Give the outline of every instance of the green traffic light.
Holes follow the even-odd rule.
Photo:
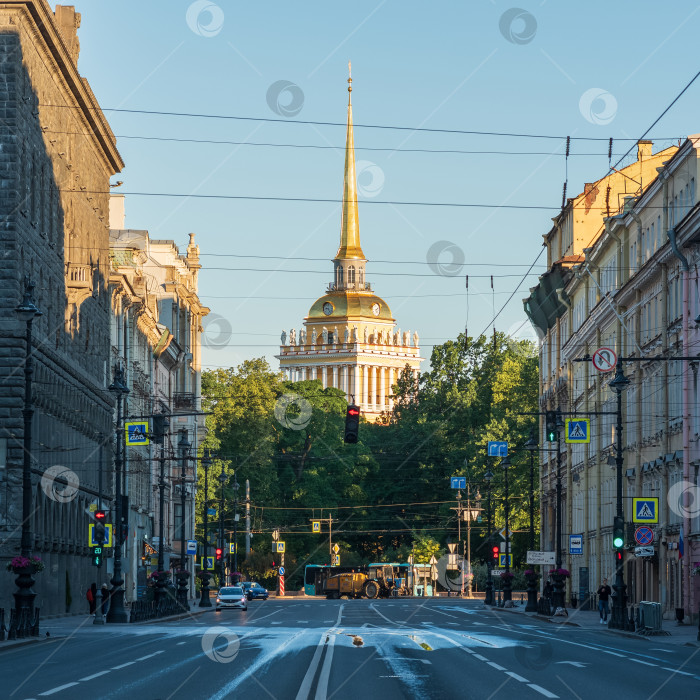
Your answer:
[[[556,440],[556,432],[554,431],[549,431],[547,436],[547,440],[550,442],[555,442]]]
[[[616,548],[620,548],[622,547],[624,543],[623,538],[618,536],[614,538],[613,542],[613,546]]]

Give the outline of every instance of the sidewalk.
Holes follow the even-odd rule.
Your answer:
[[[564,624],[579,627],[588,631],[594,631],[625,636],[638,639],[653,640],[657,642],[662,641],[675,644],[700,647],[700,641],[698,641],[698,626],[689,624],[679,625],[673,620],[662,620],[662,630],[668,634],[648,636],[632,632],[610,629],[605,625],[601,625],[599,612],[577,609],[567,608],[568,616],[547,617],[534,613],[525,613],[525,604],[519,606],[517,602],[514,608],[492,608],[493,611],[512,613],[539,620],[546,621],[552,624]]]

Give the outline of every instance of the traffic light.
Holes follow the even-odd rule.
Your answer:
[[[102,565],[103,551],[103,547],[92,547],[92,565],[99,567]]]
[[[153,441],[159,444],[163,444],[165,434],[169,428],[169,422],[166,416],[157,414],[153,416],[153,433],[152,437]]]
[[[613,548],[620,550],[624,545],[624,528],[625,530],[624,517],[622,516],[615,516],[614,520],[613,535]]]
[[[358,442],[360,409],[357,405],[349,404],[347,409],[345,426],[344,443],[354,444]]]
[[[492,558],[497,561],[499,560],[500,548],[498,545],[494,545],[491,549],[492,549]]]
[[[216,559],[216,561],[220,561],[222,558],[223,552],[222,548],[217,547],[215,551]]]
[[[545,418],[547,441],[550,442],[556,442],[558,438],[557,423],[557,416],[556,411],[548,410],[546,413],[546,420]]]
[[[96,521],[94,529],[94,541],[100,545],[104,544],[106,540],[106,530],[105,525],[106,515],[105,511],[100,510],[95,511],[94,516]]]

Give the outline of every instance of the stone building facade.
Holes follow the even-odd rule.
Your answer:
[[[14,309],[21,300],[25,275],[35,283],[34,301],[43,315],[35,320],[32,353],[35,361],[32,472],[33,492],[32,515],[33,549],[47,565],[34,586],[43,615],[85,609],[84,591],[96,576],[90,564],[87,536],[91,505],[97,502],[100,475],[111,469],[111,450],[113,401],[108,392],[110,298],[107,285],[109,273],[109,178],[124,167],[114,137],[90,87],[77,68],[79,45],[76,34],[81,18],[71,7],[57,6],[55,15],[46,0],[11,0],[0,4],[0,97],[4,123],[0,132],[0,174],[3,184],[0,199],[2,273],[0,283],[0,575],[7,580],[0,587],[0,606],[11,607],[14,585],[3,564],[19,552],[22,511],[23,364],[26,353],[23,325],[17,320]],[[74,473],[78,490],[70,495],[65,484],[51,483],[45,471],[57,464]]]
[[[610,347],[620,356],[636,359],[624,363],[624,374],[632,381],[623,394],[623,509],[627,530],[623,569],[630,601],[654,600],[662,603],[666,617],[674,617],[677,607],[692,615],[700,600],[699,577],[690,575],[700,561],[700,511],[697,486],[700,435],[697,373],[698,363],[679,358],[698,356],[698,247],[700,224],[697,201],[698,137],[690,137],[680,146],[653,154],[647,141],[639,144],[637,161],[620,172],[629,176],[630,187],[613,210],[588,208],[597,221],[593,235],[583,238],[576,232],[585,211],[585,194],[570,202],[546,238],[551,266],[524,304],[531,320],[544,336],[541,351],[540,410],[555,409],[591,418],[591,444],[561,445],[563,464],[563,552],[570,534],[583,534],[583,555],[566,554],[565,565],[572,573],[571,591],[595,590],[604,576],[613,581],[615,569],[612,528],[616,505],[615,432],[617,397],[607,386],[614,373],[598,373],[589,361],[576,361],[592,355],[598,347]],[[556,445],[542,442],[541,480],[543,549],[555,549]],[[654,523],[654,556],[635,556],[633,498],[658,498],[658,523]],[[599,193],[605,190],[614,174],[594,184]]]

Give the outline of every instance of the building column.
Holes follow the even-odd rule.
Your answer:
[[[370,368],[370,375],[371,379],[370,388],[370,406],[375,408],[377,404],[378,383],[378,369],[375,365]]]
[[[325,365],[321,365],[319,369],[320,369],[321,375],[321,380],[323,389],[327,388],[327,366]]]
[[[393,405],[394,401],[393,396],[393,391],[392,386],[396,383],[395,376],[395,371],[396,371],[394,367],[388,367],[388,385],[389,405],[388,407],[390,411],[393,410]]]
[[[338,372],[339,368],[336,364],[332,366],[333,377],[332,381],[332,385],[335,389],[339,387],[338,376]]]
[[[364,365],[362,369],[363,373],[363,383],[362,392],[363,396],[362,403],[366,410],[369,400],[369,394],[368,390],[369,380],[369,369],[367,365]]]
[[[351,392],[354,396],[355,400],[358,400],[359,396],[357,396],[358,392],[359,384],[359,366],[356,364],[352,366],[352,390]]]
[[[378,367],[379,381],[379,390],[380,396],[379,400],[380,404],[380,410],[383,411],[385,410],[386,398],[385,379],[386,380],[386,367]]]

